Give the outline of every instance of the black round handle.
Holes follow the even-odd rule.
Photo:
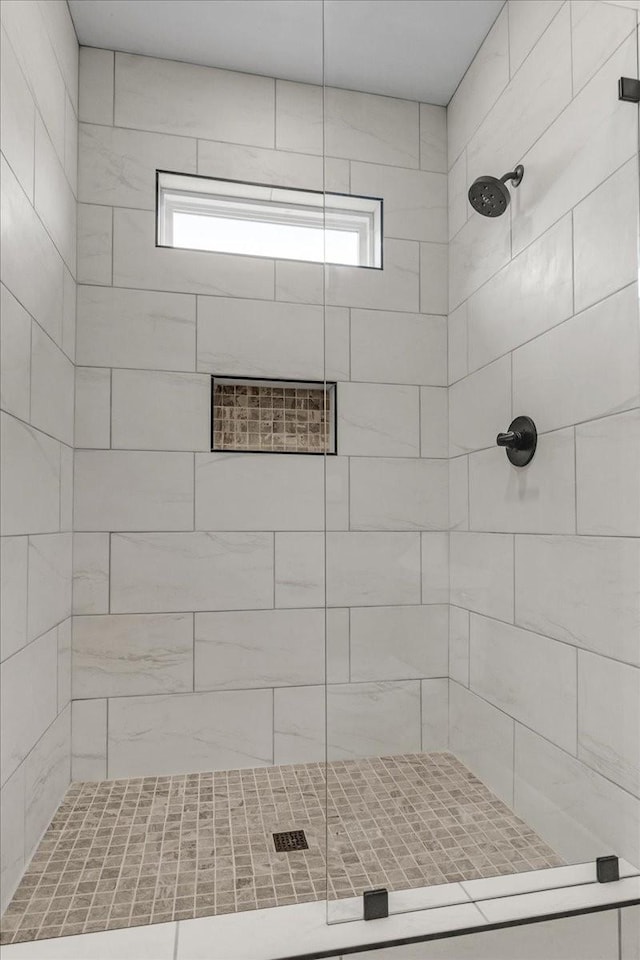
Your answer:
[[[537,443],[537,430],[535,424],[531,418],[526,416],[518,416],[510,424],[508,432],[498,434],[496,440],[497,445],[505,448],[508,459],[514,465],[520,467],[527,465],[535,454]]]

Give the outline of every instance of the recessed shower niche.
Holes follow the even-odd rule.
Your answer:
[[[212,450],[219,451],[316,454],[336,454],[336,383],[263,379],[242,379],[213,376],[212,381]]]

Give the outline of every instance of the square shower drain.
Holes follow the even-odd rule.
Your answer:
[[[273,834],[275,848],[277,852],[290,852],[308,849],[308,845],[304,830],[295,830],[283,832]]]

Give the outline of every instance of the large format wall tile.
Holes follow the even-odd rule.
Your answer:
[[[580,650],[578,657],[578,757],[602,775],[640,797],[640,669]]]
[[[2,454],[0,458],[1,478],[1,526],[4,535],[58,531],[60,510],[60,443],[3,413],[0,413]]]
[[[27,618],[28,606],[27,595],[28,537],[5,537],[0,538],[0,662],[24,646],[27,641]]]
[[[423,306],[420,302],[420,248],[416,241],[389,239],[384,241],[383,249],[384,269],[327,264],[325,268],[325,282],[326,301],[327,305],[396,311],[446,313],[446,306],[441,309]]]
[[[636,30],[636,18],[632,9],[628,9],[609,3],[591,3],[586,0],[572,0],[571,6],[572,22],[572,58],[574,91],[576,94],[606,61],[624,39]]]
[[[323,457],[311,455],[286,456],[275,454],[256,454],[213,453],[197,455],[196,460],[196,528],[200,530],[323,530],[324,476]]]
[[[24,809],[25,805],[24,766],[22,764],[0,789],[0,910],[4,911],[10,900],[22,876],[25,866]]]
[[[446,386],[446,352],[447,346],[446,321],[444,317],[402,313],[393,313],[377,310],[351,310],[351,379],[370,382],[419,384],[439,386]]]
[[[437,679],[427,679],[421,681],[421,751],[430,752],[448,751],[449,747],[449,730],[448,715],[449,681],[447,677]]]
[[[276,147],[283,150],[323,155],[324,145],[323,89],[319,86],[276,79]]]
[[[160,533],[113,535],[111,549],[111,612],[171,612],[227,609],[257,609],[273,607],[273,534],[263,533]]]
[[[25,421],[29,421],[30,397],[31,330],[32,322],[29,315],[3,284],[0,287],[2,323],[0,329],[0,405],[3,410]]]
[[[577,731],[576,650],[566,644],[473,614],[470,625],[470,689],[503,711],[575,755]]]
[[[340,383],[338,390],[338,452],[343,455],[358,456],[403,457],[420,456],[419,389],[411,386],[355,383]]]
[[[535,2],[517,2],[509,4],[509,56],[511,75],[515,74],[563,4],[563,0],[547,0],[543,3],[539,3]]]
[[[278,610],[195,614],[195,658],[194,673],[196,690],[242,689],[260,687],[294,686],[324,683],[325,665],[325,625],[324,608],[301,610]]]
[[[31,414],[30,419],[33,426],[69,445],[73,445],[74,423],[74,365],[36,323],[32,330],[31,353]]]
[[[193,530],[193,456],[185,453],[85,450],[76,452],[74,485],[75,493],[75,529],[79,531],[122,530]]]
[[[545,739],[517,724],[515,750],[515,811],[568,862],[587,862],[612,851],[636,865],[640,863],[640,836],[637,825],[640,814],[640,801]]]
[[[208,450],[211,445],[211,380],[207,375],[157,371],[114,370],[112,374],[111,447],[135,450]]]
[[[466,765],[495,793],[509,804],[513,802],[513,761],[514,723],[511,718],[456,682],[449,681],[449,735],[450,749]]]
[[[106,750],[107,746],[107,699],[92,699],[90,700],[73,700],[72,705],[72,737],[71,776],[73,780],[93,781],[106,779],[107,775]]]
[[[512,622],[514,614],[514,548],[513,537],[509,535],[462,532],[452,532],[450,538],[450,575],[451,603],[497,619]]]
[[[325,711],[325,686],[299,686],[289,688],[283,687],[274,689],[274,764],[325,762],[326,756]]]
[[[396,680],[446,676],[448,664],[447,646],[448,618],[447,605],[435,605],[425,606],[353,607],[350,614],[351,634],[350,649],[352,681]]]
[[[419,132],[418,105],[414,102],[342,89],[328,88],[324,92],[324,148],[328,156],[367,161],[373,163],[417,168],[419,164]]]
[[[171,615],[105,616],[75,616],[73,628],[73,656],[72,679],[74,700],[147,694],[191,692],[193,685],[193,614],[175,614]]]
[[[454,456],[494,445],[497,433],[507,429],[511,412],[511,357],[504,357],[452,385],[449,391],[449,456]]]
[[[420,602],[420,545],[418,533],[349,533],[327,533],[327,602],[329,606],[377,606],[385,604],[415,604]]]
[[[77,615],[102,614],[108,612],[109,594],[109,533],[73,533],[73,613]]]
[[[111,208],[98,205],[79,204],[77,214],[78,238],[77,277],[79,283],[111,285],[113,277],[113,212]]]
[[[445,532],[427,532],[421,534],[421,558],[422,602],[426,604],[449,602],[449,535]]]
[[[70,780],[70,759],[71,709],[69,705],[56,718],[30,753],[25,763],[25,849],[33,850],[47,828],[65,792]]]
[[[78,305],[76,362],[87,366],[126,367],[158,370],[195,371],[196,333],[196,297],[187,295],[81,285],[78,288]]]
[[[327,755],[329,760],[419,752],[421,745],[420,706],[421,702],[420,683],[417,679],[392,682],[331,685],[327,688]]]
[[[443,530],[447,524],[448,496],[448,468],[445,460],[364,458],[352,458],[350,466],[350,517],[352,530]]]
[[[640,665],[640,599],[637,592],[640,579],[640,541],[629,538],[559,537],[516,537],[516,623],[527,628],[588,649],[598,653]]]
[[[76,262],[76,201],[62,164],[57,155],[43,123],[37,114],[35,133],[34,205],[37,213],[52,239],[60,255],[69,269],[75,272]]]
[[[576,426],[577,531],[581,534],[640,536],[640,409]]]
[[[275,606],[283,608],[312,607],[325,607],[325,553],[324,532],[275,532]]]
[[[510,261],[511,249],[511,236],[508,218],[500,218],[496,220],[491,232],[487,232],[487,219],[473,211],[466,223],[449,244],[449,305],[451,309],[457,307]]]
[[[446,108],[432,104],[420,103],[420,169],[436,172],[447,173],[446,131],[447,121],[447,113]]]
[[[111,370],[102,368],[75,367],[75,405],[74,428],[75,446],[83,448],[109,448],[111,436]]]
[[[420,387],[420,451],[422,457],[433,458],[448,458],[448,390],[443,387],[428,387]]]
[[[115,56],[114,51],[81,46],[79,53],[79,69],[80,73],[78,114],[80,121],[92,123],[109,125],[113,124],[114,75],[114,64]]]
[[[469,687],[469,661],[470,647],[469,643],[470,625],[470,614],[468,610],[460,608],[452,604],[449,610],[449,650],[448,671],[451,679],[465,686]]]
[[[413,170],[407,170],[371,163],[355,163],[351,163],[351,192],[357,195],[382,198],[384,205],[384,234],[388,237],[447,243],[447,179],[445,174]]]
[[[252,144],[259,146],[274,146],[274,81],[267,78],[185,63],[117,53],[115,73],[115,125],[178,135]]]
[[[33,200],[34,140],[35,121],[34,116],[34,103],[25,80],[6,33],[2,29],[1,36],[1,85],[0,89],[1,103],[1,127],[2,151],[8,163],[29,199]]]
[[[108,761],[108,777],[121,777],[190,773],[209,770],[263,766],[271,763],[273,756],[273,736],[272,729],[273,695],[272,690],[249,690],[148,697],[118,698],[109,702]]]
[[[28,639],[33,639],[71,615],[72,576],[72,533],[67,533],[29,536],[28,570],[28,606],[27,629]]]

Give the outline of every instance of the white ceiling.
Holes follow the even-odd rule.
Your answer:
[[[323,38],[325,83],[335,86],[446,105],[503,5],[504,0],[323,0],[262,0],[68,0],[80,44],[312,83],[323,82]]]

